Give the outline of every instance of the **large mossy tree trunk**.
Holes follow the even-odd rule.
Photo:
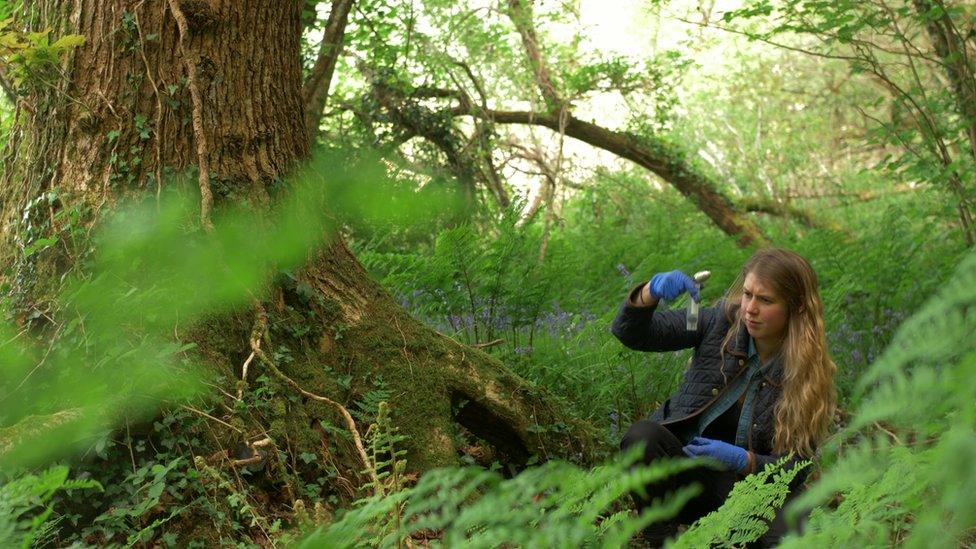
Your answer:
[[[300,53],[302,0],[271,2],[263,0],[47,0],[27,3],[23,11],[30,28],[51,28],[53,37],[77,32],[88,39],[48,73],[58,78],[25,83],[0,194],[5,265],[22,308],[38,307],[58,278],[77,258],[70,249],[24,258],[20,251],[34,239],[63,230],[55,211],[82,206],[90,219],[128,194],[159,191],[173,173],[198,169],[202,196],[212,195],[215,206],[247,200],[259,210],[268,206],[268,186],[307,157],[309,148],[303,117]],[[570,417],[547,392],[508,372],[503,365],[479,350],[466,347],[416,322],[376,285],[341,241],[334,241],[289,282],[278,284],[266,294],[263,308],[273,319],[264,348],[268,352],[287,346],[292,360],[279,363],[282,371],[306,389],[349,406],[381,385],[388,396],[395,425],[404,436],[409,469],[420,472],[432,467],[457,463],[463,444],[457,432],[473,435],[494,448],[497,457],[519,467],[532,456],[590,459],[599,448],[591,429]],[[349,445],[321,428],[322,422],[344,428],[333,408],[298,396],[282,383],[272,412],[223,418],[241,433],[212,424],[211,444],[233,458],[233,446],[263,435],[288,454],[336,452],[352,476],[362,469]],[[182,333],[214,367],[214,379],[239,379],[247,356],[256,311],[244,310],[231,315],[215,315]],[[291,506],[284,496],[290,475],[316,476],[293,468],[321,466],[292,459],[280,465],[280,475],[266,482],[268,505]],[[231,467],[231,458],[212,464]],[[553,423],[569,428],[540,429]]]

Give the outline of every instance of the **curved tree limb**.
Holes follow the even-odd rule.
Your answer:
[[[687,153],[673,144],[659,138],[640,136],[627,132],[610,130],[568,115],[564,125],[566,135],[629,160],[654,173],[673,186],[683,195],[693,200],[697,207],[728,235],[735,237],[740,246],[762,245],[770,242],[755,222],[751,219],[725,195],[718,190],[711,178],[690,164],[687,158]],[[543,126],[555,131],[560,131],[560,121],[558,116],[527,111],[506,111],[467,109],[459,108],[452,111],[457,116],[466,115],[487,118],[498,124],[515,124]]]
[[[385,108],[394,124],[411,136],[419,136],[433,144],[446,156],[450,168],[462,186],[462,193],[465,203],[469,206],[473,206],[476,199],[476,183],[479,171],[464,147],[459,146],[459,139],[451,125],[438,120],[437,113],[430,109],[421,105],[404,103],[393,91],[379,83],[374,83],[373,94],[377,101]]]
[[[510,199],[494,162],[490,140],[490,135],[494,133],[494,127],[482,118],[481,123],[476,125],[475,135],[478,139],[480,146],[477,150],[482,158],[484,166],[483,173],[485,182],[496,198],[500,206],[507,208],[511,203]],[[487,96],[482,83],[468,64],[458,59],[453,62],[462,69],[478,93],[481,109],[488,109],[487,102]],[[462,100],[470,102],[470,98],[462,96]]]

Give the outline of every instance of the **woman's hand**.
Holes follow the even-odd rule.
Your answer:
[[[719,461],[731,470],[738,471],[744,470],[748,464],[748,452],[742,448],[725,442],[703,437],[694,437],[683,449],[684,453],[689,457],[710,457]]]
[[[680,271],[675,270],[669,272],[656,274],[650,279],[649,286],[651,296],[659,299],[672,300],[678,297],[682,293],[687,291],[695,302],[700,302],[699,287],[691,277]]]

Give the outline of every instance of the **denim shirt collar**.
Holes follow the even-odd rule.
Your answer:
[[[736,336],[729,342],[729,352],[734,355],[738,356],[747,360],[746,364],[751,364],[755,358],[758,365],[758,352],[756,348],[754,339],[750,336],[744,327],[740,327],[737,332]],[[784,357],[782,351],[775,356],[763,367],[761,372],[763,377],[768,381],[774,385],[778,386],[782,383]]]

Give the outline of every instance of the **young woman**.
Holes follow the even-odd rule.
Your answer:
[[[721,505],[735,481],[791,454],[790,466],[795,460],[811,457],[827,431],[835,406],[834,365],[826,346],[822,306],[816,274],[806,260],[791,250],[763,249],[748,259],[727,295],[714,307],[702,307],[697,330],[688,331],[684,310],[656,311],[660,299],[672,300],[687,291],[692,299],[699,301],[698,288],[689,276],[679,271],[655,274],[651,281],[632,290],[613,323],[612,333],[627,347],[642,351],[671,351],[694,347],[693,358],[676,393],[648,418],[632,424],[621,443],[622,450],[641,443],[644,463],[667,457],[709,457],[721,463],[725,469],[695,468],[648,487],[648,499],[635,495],[639,509],[689,483],[700,483],[702,490],[671,522],[653,524],[644,533],[651,544],[659,544],[674,533],[677,523],[688,524]],[[781,515],[776,517],[762,542],[773,545],[786,530]],[[806,479],[803,470],[790,486],[793,491]]]

